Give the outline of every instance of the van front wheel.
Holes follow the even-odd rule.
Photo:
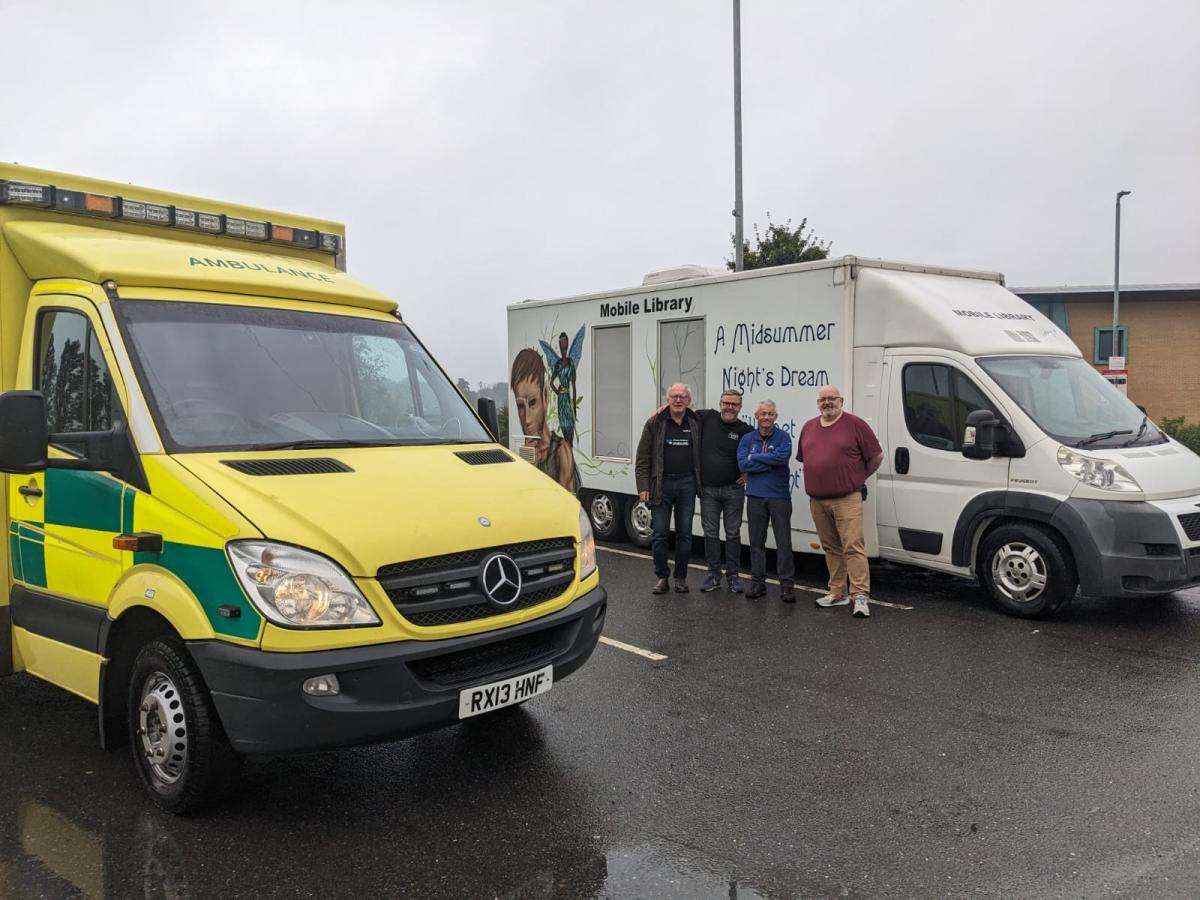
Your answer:
[[[986,536],[980,549],[978,575],[997,606],[1006,613],[1025,618],[1046,618],[1065,608],[1074,597],[1078,584],[1075,566],[1068,550],[1057,536],[1044,527],[1032,524],[1002,524]]]
[[[199,809],[221,796],[236,774],[242,760],[227,740],[208,691],[193,661],[179,642],[158,638],[142,647],[135,660],[130,681],[129,708],[130,737],[135,766],[149,794],[159,806],[179,815]]]

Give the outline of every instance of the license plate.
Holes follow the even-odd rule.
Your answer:
[[[553,684],[553,664],[536,671],[489,684],[462,690],[459,696],[459,719],[466,718],[516,704],[550,690]]]

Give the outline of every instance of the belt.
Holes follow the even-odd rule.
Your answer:
[[[665,474],[661,477],[669,479],[679,479],[686,478],[690,479],[694,477],[692,473],[671,473],[669,474]]]

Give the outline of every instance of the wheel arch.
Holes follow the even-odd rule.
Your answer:
[[[129,570],[116,587],[110,599],[107,616],[100,628],[98,650],[102,659],[98,692],[99,737],[102,749],[113,749],[128,744],[126,696],[134,659],[139,648],[156,637],[169,636],[182,640],[213,639],[215,635],[199,601],[183,582],[169,572],[152,566],[140,566]]]
[[[1056,532],[1063,541],[1073,558],[1078,559],[1079,551],[1076,540],[1059,525],[1056,518],[1063,504],[1062,500],[1046,495],[1015,491],[988,491],[975,496],[963,509],[958,518],[952,539],[951,560],[954,565],[976,570],[978,549],[987,533],[1004,523],[1027,521],[1037,522]]]

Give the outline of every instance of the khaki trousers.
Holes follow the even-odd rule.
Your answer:
[[[810,509],[825,556],[830,578],[828,585],[829,593],[838,596],[846,596],[849,583],[849,595],[869,594],[869,566],[865,551],[863,524],[863,499],[858,491],[840,497],[832,498],[810,498]]]

